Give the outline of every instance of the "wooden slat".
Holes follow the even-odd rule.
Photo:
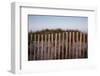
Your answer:
[[[65,45],[66,47],[65,58],[68,58],[68,32],[66,32],[66,38]]]
[[[30,59],[33,59],[33,55],[32,54],[33,50],[32,45],[32,39],[33,35],[31,33],[30,38],[30,51],[29,49],[30,53]]]
[[[50,34],[48,34],[48,56],[47,54],[48,57],[46,58],[50,59]]]
[[[81,57],[82,49],[82,33],[80,33],[80,48],[79,53],[79,57]]]
[[[75,58],[75,32],[73,32],[73,37],[72,42],[73,40],[72,45],[73,43],[73,47],[72,50],[73,48],[72,53],[72,58]]]
[[[54,45],[53,38],[53,34],[51,34],[51,40],[52,46],[51,51],[50,55],[51,53],[50,58],[51,59],[53,59],[53,54],[54,48],[53,43]]]
[[[39,55],[40,51],[40,48],[39,50],[40,44],[40,36],[41,35],[37,34],[37,39],[38,37],[37,44],[37,60],[39,60],[40,56],[39,58],[40,53]]]
[[[59,43],[58,55],[58,59],[60,59],[60,54],[61,48],[60,50],[61,46],[61,43],[60,45],[61,41],[61,37],[60,39],[61,35],[59,32],[59,39],[58,37],[59,41],[58,45]]]
[[[55,35],[55,45],[54,56],[55,60],[56,58],[57,54],[56,56],[57,52],[56,54],[57,50],[57,47],[56,49],[57,45],[57,32]]]
[[[43,59],[43,34],[41,34],[41,58],[39,59]]]
[[[62,55],[61,56],[63,60],[64,56],[64,33],[62,33],[62,48],[61,52],[62,50]]]
[[[35,42],[34,47],[34,60],[36,60],[36,34],[34,34],[34,44]]]
[[[78,31],[76,34],[76,56],[74,57],[78,58]]]
[[[45,33],[45,40],[44,51],[44,59],[46,59],[46,54],[47,48],[46,50],[47,40],[47,35]]]
[[[68,55],[70,59],[71,57],[71,32],[69,32],[69,55]]]
[[[85,34],[83,34],[83,42],[85,45]],[[84,54],[85,48],[83,48],[82,57],[86,56]]]

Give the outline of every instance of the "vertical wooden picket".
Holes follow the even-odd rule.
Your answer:
[[[61,36],[59,32],[58,37],[59,40],[58,45],[59,45],[58,49],[59,47],[58,52],[58,59],[60,59],[60,54],[61,48],[60,50],[61,47],[60,42],[61,44],[60,39]]]
[[[31,33],[30,38],[30,59],[33,59],[33,55],[32,54],[33,50],[32,45],[32,39],[33,35]]]
[[[48,34],[48,49],[47,58],[50,59],[50,34]]]
[[[61,44],[62,46],[61,53],[62,51],[61,55],[62,53],[61,58],[62,60],[64,57],[64,33],[62,33],[62,41]]]
[[[71,58],[71,32],[69,32],[69,54],[68,52],[69,56],[68,54],[69,57],[67,58]]]
[[[82,49],[82,33],[80,33],[80,48],[79,53],[79,57],[81,57]]]
[[[41,34],[41,48],[40,57],[41,55],[40,59],[43,59],[43,34]]]
[[[85,34],[83,34],[83,47],[84,45],[85,43],[86,45],[85,40]],[[86,48],[83,48],[82,57],[86,56],[84,55],[85,49]]]
[[[55,46],[54,51],[54,59],[56,59],[56,55],[57,49],[57,33],[55,33],[55,39],[54,44],[55,44],[54,48]]]
[[[37,53],[36,57],[37,55],[37,59],[38,61],[38,57],[39,45],[39,34],[37,34]]]
[[[45,39],[44,50],[44,59],[46,59],[46,53],[47,49],[46,48],[47,42],[46,38],[47,40],[47,35],[45,33]]]
[[[51,34],[51,46],[52,44],[51,48],[50,59],[54,58],[53,57],[53,52],[52,54],[53,50],[53,34]]]
[[[34,34],[34,61],[36,58],[36,34]]]
[[[65,37],[66,35],[65,41],[66,39],[65,44],[66,50],[65,54],[65,58],[68,58],[68,32],[66,32],[66,33]]]
[[[78,58],[78,32],[76,32],[76,58]]]
[[[75,58],[75,32],[73,32],[72,45],[73,43],[72,54],[72,58]]]

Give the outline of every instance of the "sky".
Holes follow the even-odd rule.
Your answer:
[[[63,30],[71,29],[75,30],[79,30],[83,32],[87,32],[88,30],[88,17],[84,17],[74,16],[52,16],[48,15],[50,16],[42,15],[29,15],[28,18],[28,29],[29,27],[28,31],[33,31],[34,32],[39,31],[45,29],[59,29],[59,28]]]

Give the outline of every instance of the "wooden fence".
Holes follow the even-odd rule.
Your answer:
[[[43,60],[58,59],[68,59],[83,58],[87,58],[88,48],[87,34],[86,33],[78,32],[61,32],[63,33],[58,32],[56,33],[49,33],[41,34],[39,33],[29,34],[28,49],[28,60]]]

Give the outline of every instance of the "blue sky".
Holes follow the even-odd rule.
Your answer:
[[[79,30],[85,32],[89,31],[88,30],[88,17],[84,17],[74,16],[50,16],[36,15],[29,15],[28,18],[28,23],[29,31],[33,31],[34,32],[39,30],[48,29],[56,29],[60,28],[64,30],[70,29]]]

